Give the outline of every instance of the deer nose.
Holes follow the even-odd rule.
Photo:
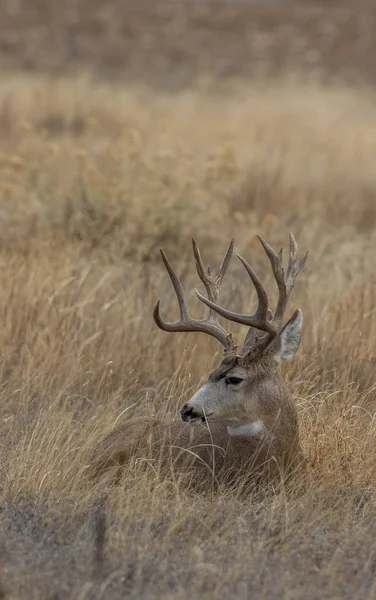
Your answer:
[[[192,419],[198,418],[199,416],[194,410],[186,404],[182,409],[181,412],[181,416],[182,420],[186,422]]]

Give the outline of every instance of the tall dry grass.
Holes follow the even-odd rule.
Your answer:
[[[227,92],[204,88],[169,96],[139,88],[108,87],[83,80],[53,80],[21,77],[2,82],[0,90],[0,249],[1,373],[0,377],[1,485],[0,555],[3,596],[11,598],[317,598],[373,598],[376,592],[375,496],[376,438],[375,344],[376,159],[376,111],[372,96],[347,90],[301,89],[279,81],[273,86],[241,86]],[[293,231],[302,250],[310,249],[309,261],[300,278],[292,303],[302,307],[305,317],[303,345],[297,357],[284,372],[299,409],[302,443],[310,467],[303,487],[297,482],[296,493],[270,492],[260,496],[239,496],[236,490],[198,496],[171,478],[161,478],[155,465],[131,464],[118,488],[105,488],[86,481],[87,457],[98,441],[120,420],[136,414],[155,414],[163,419],[178,419],[178,409],[221,358],[216,342],[199,335],[171,335],[158,331],[151,318],[153,303],[161,296],[163,314],[176,314],[175,300],[157,254],[162,245],[190,290],[196,284],[189,240],[194,233],[207,263],[216,264],[233,235],[238,249],[271,284],[267,262],[254,237],[257,231],[275,246],[286,244],[288,228]],[[224,286],[224,303],[236,309],[250,310],[254,296],[240,266],[234,260]]]

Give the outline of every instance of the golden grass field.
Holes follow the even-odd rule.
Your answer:
[[[376,346],[376,197],[376,109],[374,92],[295,85],[288,81],[240,84],[220,90],[204,84],[175,94],[131,86],[23,74],[6,77],[0,85],[0,258],[1,364],[0,387],[1,479],[0,562],[1,597],[16,599],[65,598],[234,599],[373,599],[376,595],[376,370],[374,354]],[[177,307],[158,253],[162,245],[190,291],[197,285],[189,239],[195,235],[206,262],[216,266],[232,236],[237,250],[271,283],[267,261],[255,237],[259,232],[275,247],[286,244],[291,229],[302,252],[309,249],[309,257],[293,296],[290,311],[300,305],[305,317],[302,347],[284,372],[299,409],[302,443],[309,464],[306,480],[283,492],[240,496],[235,489],[199,495],[179,484],[179,480],[160,476],[156,464],[129,465],[118,488],[91,483],[86,476],[90,453],[114,425],[132,416],[154,414],[163,419],[178,419],[180,407],[222,358],[220,345],[201,335],[172,335],[159,331],[152,320],[152,307],[160,296],[164,315],[175,316]],[[234,258],[224,285],[223,304],[237,310],[250,310],[255,298],[248,280]]]

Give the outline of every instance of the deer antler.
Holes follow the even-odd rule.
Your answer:
[[[258,237],[270,261],[279,292],[279,297],[273,320],[276,326],[280,328],[284,315],[290,294],[294,286],[296,278],[302,268],[305,264],[308,254],[308,250],[302,260],[297,260],[298,247],[293,234],[289,231],[289,241],[290,245],[289,252],[289,260],[286,276],[284,269],[282,259],[283,247],[277,254],[271,247],[262,237]]]
[[[210,335],[220,341],[224,348],[226,356],[236,356],[236,346],[231,334],[226,331],[217,321],[216,311],[211,308],[207,319],[194,319],[189,316],[184,291],[181,283],[176,273],[162,250],[161,255],[175,291],[178,300],[180,312],[180,320],[171,323],[163,321],[160,315],[160,300],[157,301],[153,313],[154,320],[159,328],[165,331],[172,332],[202,332]],[[216,275],[211,276],[209,267],[206,273],[198,247],[193,237],[192,242],[197,272],[207,291],[210,302],[216,305],[219,300],[219,292],[220,286],[232,256],[234,239],[232,240]]]
[[[258,306],[256,312],[252,315],[235,313],[220,306],[211,300],[206,298],[196,291],[198,298],[213,310],[226,319],[247,325],[251,328],[246,337],[242,350],[242,358],[246,359],[267,345],[280,331],[289,296],[294,286],[296,277],[305,264],[308,253],[298,262],[297,257],[297,244],[291,232],[289,236],[290,244],[289,261],[286,275],[282,261],[282,248],[277,254],[264,239],[259,236],[258,237],[270,261],[279,292],[279,296],[274,316],[269,309],[268,297],[263,284],[247,261],[238,255],[238,257],[245,267],[255,287],[258,299]],[[261,337],[257,337],[254,330],[265,332]]]

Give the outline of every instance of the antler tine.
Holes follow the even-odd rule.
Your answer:
[[[194,238],[192,238],[193,251],[196,265],[197,272],[206,289],[210,301],[215,303],[219,301],[220,287],[222,281],[232,257],[234,243],[234,239],[232,239],[223,259],[216,275],[211,276],[211,271],[209,266],[206,272],[205,270],[198,246]],[[210,307],[209,319],[215,322],[217,321],[216,314],[214,310]]]
[[[278,288],[279,292],[279,297],[273,319],[276,329],[280,328],[284,315],[289,297],[294,286],[297,275],[303,267],[306,261],[308,255],[307,251],[302,260],[298,261],[297,256],[298,247],[293,234],[289,231],[289,240],[290,244],[289,251],[289,260],[286,276],[282,261],[282,248],[277,254],[271,247],[260,235],[258,237],[269,259]]]
[[[226,272],[232,257],[233,253],[234,241],[234,237],[231,241],[229,246],[222,261],[216,276],[216,279],[220,284]]]
[[[287,271],[286,282],[286,286],[289,291],[293,288],[296,278],[300,271],[304,267],[308,254],[308,250],[305,254],[303,258],[299,261],[296,260],[297,256],[298,246],[294,237],[292,233],[289,231],[290,248],[289,261]]]
[[[188,316],[188,310],[183,287],[177,275],[172,266],[168,260],[162,249],[161,251],[161,255],[165,266],[170,278],[176,294],[178,301],[180,312],[180,316],[182,321],[187,321],[189,317]]]
[[[276,329],[273,321],[268,318],[270,313],[268,306],[268,297],[264,287],[261,281],[251,266],[245,259],[238,255],[238,257],[246,269],[256,290],[258,298],[258,306],[256,312],[252,315],[241,314],[230,311],[209,300],[203,296],[196,290],[196,293],[200,300],[217,313],[227,319],[236,322],[264,331],[271,334],[276,333]]]
[[[165,322],[160,315],[160,300],[158,300],[154,308],[153,313],[154,321],[160,329],[170,332],[201,332],[206,333],[217,339],[224,347],[226,354],[235,355],[236,351],[236,347],[232,336],[219,324],[214,315],[210,314],[206,319],[194,319],[189,316],[184,291],[181,283],[176,273],[162,250],[161,255],[170,278],[178,300],[180,312],[180,319],[175,322]],[[218,274],[213,278],[205,274],[200,254],[196,243],[193,240],[193,246],[197,270],[209,294],[209,289],[211,294],[218,294],[220,282],[224,274],[224,271],[218,281]],[[227,260],[226,267],[231,257],[232,246],[231,244],[225,256]]]

